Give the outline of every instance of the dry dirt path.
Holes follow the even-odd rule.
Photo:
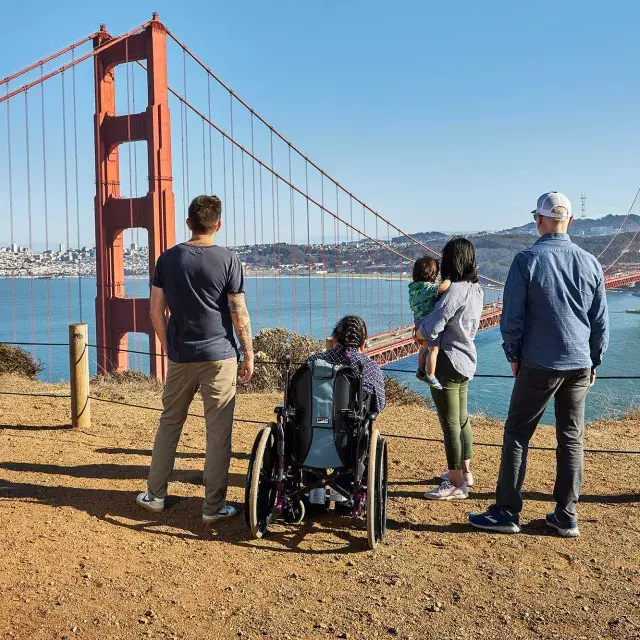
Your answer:
[[[469,501],[431,504],[420,497],[443,469],[444,457],[440,443],[390,438],[389,530],[385,543],[374,552],[368,551],[363,523],[330,515],[292,527],[276,526],[271,536],[258,542],[249,539],[243,517],[204,529],[199,518],[202,490],[200,483],[204,441],[202,421],[191,418],[185,427],[172,484],[170,508],[155,517],[139,509],[133,499],[143,489],[158,414],[94,401],[92,429],[81,433],[69,430],[66,400],[0,396],[0,638],[41,639],[108,639],[347,638],[458,639],[493,638],[640,638],[640,456],[587,455],[586,482],[580,510],[582,538],[566,541],[549,534],[540,520],[550,508],[555,459],[553,452],[531,451],[527,482],[523,533],[517,536],[490,535],[472,531],[465,523],[468,513],[483,509],[492,499],[500,449],[477,446],[474,466],[477,482]],[[378,426],[383,432],[439,438],[439,429],[432,413],[417,407],[390,407],[379,417]],[[588,447],[640,449],[640,421],[593,424],[586,435]],[[229,500],[241,503],[247,458],[258,425],[239,425],[235,429]],[[254,419],[268,418],[279,396],[246,395],[239,397],[237,416]],[[106,394],[113,398],[159,406],[158,393],[115,390]],[[477,441],[500,442],[501,426],[481,419],[474,422]],[[0,390],[41,391],[58,388],[0,377]],[[553,430],[540,427],[534,444],[553,445]]]

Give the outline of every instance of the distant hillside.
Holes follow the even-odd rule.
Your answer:
[[[486,232],[470,236],[476,248],[477,259],[481,273],[500,280],[505,279],[514,256],[518,252],[532,245],[537,239],[537,234],[529,232],[529,224],[510,232]],[[578,222],[570,228],[570,234],[574,242],[597,257],[607,246],[616,232],[605,235],[580,236]],[[606,250],[599,260],[604,265],[608,265],[624,251],[632,239],[635,231],[620,233]],[[621,267],[629,264],[640,265],[640,237],[632,245],[629,251],[623,254],[617,264]],[[414,234],[412,236],[440,252],[448,238],[447,236],[432,234]],[[396,237],[393,241],[402,252],[413,257],[425,252],[407,242],[405,237]],[[603,226],[609,226],[613,220],[617,232],[623,216],[609,216],[600,220],[583,222],[596,222]],[[640,216],[634,216],[634,223],[640,227]],[[422,238],[430,237],[430,242]]]
[[[613,235],[617,232],[626,217],[622,215],[609,215],[604,217],[596,219],[592,219],[588,218],[584,219],[576,218],[571,227],[570,231],[573,236],[582,236],[589,237]],[[536,234],[536,226],[533,220],[531,222],[521,226],[512,228],[497,232],[483,232],[473,235],[484,235],[496,233],[501,235]],[[637,231],[640,227],[640,215],[631,214],[624,224],[624,231]]]

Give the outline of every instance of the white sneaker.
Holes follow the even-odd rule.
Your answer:
[[[471,472],[463,472],[463,482],[469,487],[473,486],[476,483]],[[439,476],[441,480],[446,481],[450,481],[450,475],[448,470]]]
[[[323,487],[319,488],[313,489],[309,492],[309,503],[312,504],[324,505],[326,496],[326,489]]]
[[[439,484],[441,485],[423,494],[425,498],[435,500],[460,500],[468,498],[468,488],[464,483],[459,487],[455,487],[447,480]]]
[[[160,512],[164,510],[164,498],[157,498],[153,497],[147,492],[139,493],[136,499],[137,504],[149,511],[154,512]]]
[[[238,510],[234,507],[230,505],[224,504],[219,508],[217,513],[213,515],[208,515],[202,514],[202,519],[203,523],[207,524],[215,522],[219,520],[224,519],[230,518],[238,515]]]

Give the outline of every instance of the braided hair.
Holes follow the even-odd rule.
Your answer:
[[[332,336],[343,349],[359,349],[365,342],[367,338],[367,328],[363,319],[358,316],[353,315],[349,315],[344,317],[338,322],[333,331]]]

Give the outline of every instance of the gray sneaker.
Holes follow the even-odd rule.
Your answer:
[[[139,493],[136,499],[137,504],[149,511],[154,512],[160,512],[164,510],[164,505],[165,501],[164,498],[155,498],[148,492]]]
[[[225,519],[237,516],[239,513],[237,509],[231,505],[223,504],[215,515],[208,515],[202,514],[202,519],[203,523],[208,524],[215,522],[222,519]]]
[[[468,487],[472,487],[475,483],[473,476],[471,472],[463,472],[463,481]],[[447,470],[439,476],[441,480],[449,481],[450,479],[449,471]]]
[[[439,487],[427,491],[424,495],[425,499],[436,500],[458,500],[467,499],[469,495],[467,487],[464,483],[459,487],[453,486],[448,480],[442,482]]]

